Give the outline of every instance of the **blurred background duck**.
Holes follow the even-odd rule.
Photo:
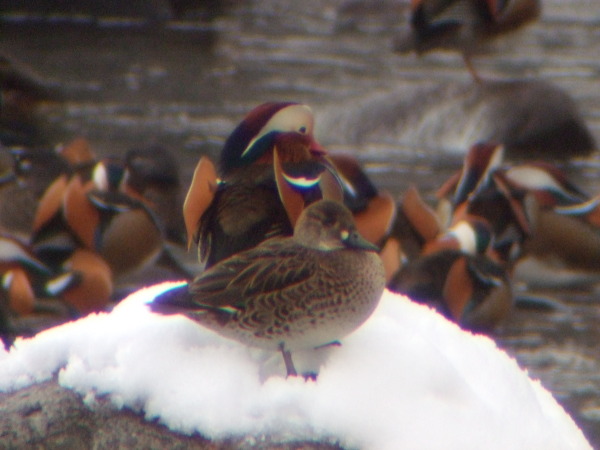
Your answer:
[[[416,302],[427,304],[435,308],[449,319],[456,322],[462,327],[475,331],[491,332],[508,317],[514,302],[509,274],[502,265],[493,247],[494,236],[491,225],[483,218],[475,216],[466,216],[444,231],[439,231],[437,235],[430,239],[425,239],[418,255],[405,261],[388,282],[387,286],[390,290],[404,294]]]
[[[61,94],[57,88],[46,82],[34,72],[7,55],[0,54],[0,143],[7,146],[20,145],[38,145],[42,143],[43,139],[38,130],[37,117],[37,110],[43,103],[54,102],[61,100]]]
[[[471,56],[481,50],[483,43],[499,35],[510,32],[522,26],[535,19],[540,15],[541,7],[539,0],[413,0],[411,4],[410,23],[410,31],[395,38],[394,47],[397,52],[407,52],[413,50],[420,54],[439,48],[457,50],[461,53],[469,71],[475,80],[481,80],[471,62]]]
[[[436,193],[439,199],[437,210],[442,222],[446,226],[454,224],[469,215],[483,218],[491,225],[494,239],[492,244],[497,255],[509,271],[520,256],[523,244],[531,232],[530,221],[526,211],[525,192],[508,188],[503,169],[503,160],[504,147],[499,143],[481,142],[471,146],[466,154],[462,169],[445,181]]]
[[[599,196],[591,198],[557,167],[546,162],[531,162],[509,167],[504,172],[507,185],[511,190],[525,192],[527,203],[527,213],[531,226],[531,234],[524,244],[524,256],[517,267],[516,277],[533,287],[590,287],[600,280],[600,221],[596,218],[600,215]]]
[[[84,248],[95,251],[107,262],[115,276],[122,276],[139,269],[157,258],[162,248],[163,234],[155,213],[142,201],[119,190],[125,171],[125,167],[122,161],[104,160],[96,164],[91,179],[86,179],[76,172],[70,176],[63,175],[54,181],[40,201],[35,219],[31,241],[37,253],[53,264],[62,264],[77,248]]]
[[[32,249],[17,239],[9,235],[0,235],[0,275],[1,279],[0,292],[0,338],[8,346],[16,336],[34,334],[41,329],[67,321],[94,311],[102,311],[107,305],[112,295],[112,284],[109,268],[97,256],[74,254],[66,264],[60,267],[52,267],[47,265],[34,254]]]
[[[67,176],[75,171],[87,170],[96,163],[94,154],[87,140],[80,138],[76,138],[65,145],[34,147],[0,147],[0,155],[4,168],[4,175],[0,184],[0,230],[27,240],[32,232],[34,219],[39,202],[50,185],[63,174]]]
[[[432,306],[442,314],[462,327],[473,331],[490,332],[500,325],[509,315],[514,301],[510,279],[505,270],[492,260],[482,255],[470,255],[460,250],[452,249],[442,249],[424,255],[408,263],[399,270],[388,284],[388,289],[406,295],[414,301]]]

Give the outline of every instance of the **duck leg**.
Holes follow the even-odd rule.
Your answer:
[[[483,81],[481,77],[476,70],[474,66],[470,55],[466,53],[463,53],[463,59],[467,68],[473,79],[476,83],[480,83]]]
[[[297,376],[298,374],[294,366],[291,355],[291,352],[285,349],[284,343],[280,343],[279,347],[283,357],[286,368],[287,373],[287,377],[292,376]]]

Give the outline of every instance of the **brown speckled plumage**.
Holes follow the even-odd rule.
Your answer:
[[[266,241],[254,248],[235,255],[220,262],[196,278],[190,285],[187,295],[158,297],[152,306],[154,311],[166,314],[182,313],[225,336],[249,345],[283,352],[316,347],[334,342],[353,331],[369,317],[377,305],[385,283],[382,263],[374,247],[358,234],[351,214],[347,208],[336,202],[323,200],[312,204],[302,213],[292,237],[278,237]],[[294,374],[293,368],[288,367],[288,374]]]

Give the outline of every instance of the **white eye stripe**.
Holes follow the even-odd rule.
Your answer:
[[[250,142],[242,154],[242,156],[246,155],[257,140],[272,131],[280,131],[284,132],[291,131],[297,131],[303,134],[311,134],[314,126],[314,119],[311,108],[306,105],[302,104],[293,104],[282,109],[275,113],[271,118]]]

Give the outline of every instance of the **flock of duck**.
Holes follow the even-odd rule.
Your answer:
[[[261,104],[248,113],[225,141],[216,165],[205,155],[199,161],[181,211],[176,209],[179,180],[173,157],[160,148],[130,151],[125,157],[99,160],[83,138],[55,150],[9,148],[12,164],[1,179],[0,194],[16,200],[16,192],[27,193],[31,214],[15,226],[16,211],[2,212],[0,332],[6,345],[27,330],[21,317],[33,314],[58,314],[68,318],[106,309],[113,298],[114,280],[158,260],[167,241],[197,249],[202,272],[187,283],[156,298],[149,308],[159,314],[182,314],[226,336],[254,346],[282,352],[288,375],[296,375],[291,351],[335,344],[369,318],[386,287],[434,308],[466,329],[489,332],[503,322],[514,306],[513,272],[524,256],[558,268],[592,272],[600,259],[600,197],[590,198],[556,167],[546,162],[505,163],[502,143],[478,142],[467,151],[462,169],[439,187],[437,210],[428,205],[412,185],[399,200],[377,189],[354,156],[328,152],[314,139],[314,117],[309,106],[291,101]],[[468,62],[474,34],[492,35],[515,27],[540,13],[537,1],[423,1],[413,1],[412,48],[423,51],[442,42],[462,49]],[[466,26],[456,18],[477,18]],[[441,11],[447,16],[433,20]]]
[[[3,156],[8,159],[1,182],[0,196],[2,208],[0,244],[2,263],[2,295],[0,305],[0,333],[6,345],[16,336],[35,332],[40,320],[47,326],[105,309],[113,299],[115,281],[160,258],[165,240],[175,233],[177,214],[172,213],[179,190],[177,167],[171,155],[160,148],[132,150],[123,158],[109,158],[98,160],[88,142],[80,137],[66,145],[55,148],[5,148]]]

